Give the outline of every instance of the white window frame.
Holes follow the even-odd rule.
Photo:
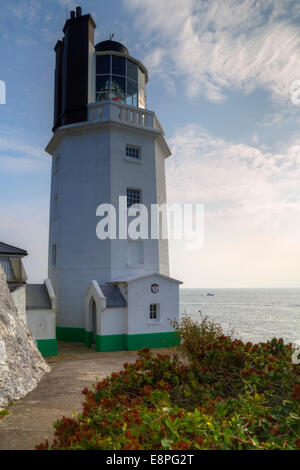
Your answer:
[[[125,160],[134,163],[142,163],[142,152],[141,147],[129,144],[126,144],[125,151]],[[128,156],[127,153],[127,148],[137,150],[139,155],[139,157],[137,158]]]
[[[160,323],[160,304],[158,303],[151,303],[149,307],[149,322],[152,323]],[[155,313],[155,317],[152,317],[153,313]],[[152,309],[152,307],[155,307],[155,309]]]

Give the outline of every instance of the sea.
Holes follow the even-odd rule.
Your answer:
[[[228,289],[192,289],[180,288],[180,312],[181,316],[185,314],[196,320],[200,320],[201,314],[221,324],[225,333],[232,329],[236,331],[235,336],[240,338],[244,341],[262,342],[274,337],[283,338],[285,342],[300,341],[300,289]]]

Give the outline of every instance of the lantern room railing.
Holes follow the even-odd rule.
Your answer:
[[[115,103],[111,101],[105,102],[96,102],[88,105],[88,122],[92,123],[107,122],[111,121],[123,124],[129,125],[147,130],[156,130],[160,132],[164,135],[164,132],[154,112],[140,108],[134,107],[119,103]]]

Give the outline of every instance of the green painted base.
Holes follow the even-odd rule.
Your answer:
[[[85,331],[84,334],[84,342],[85,346],[90,347],[93,343],[93,333],[91,332]]]
[[[57,340],[64,341],[76,342],[80,342],[84,343],[85,341],[85,329],[83,328],[77,328],[63,327],[57,326],[56,329],[56,334]]]
[[[154,348],[164,348],[171,347],[175,346],[179,344],[179,340],[178,336],[176,332],[166,332],[162,333],[139,334],[131,335],[103,335],[101,336],[97,335],[96,340],[96,350],[100,352],[118,351],[125,350],[138,350],[147,347],[151,349]]]
[[[127,348],[125,349],[132,350],[138,350],[147,347],[151,349],[154,348],[162,348],[171,347],[179,345],[179,338],[176,332],[171,332],[153,333],[145,334],[141,334],[127,335]]]
[[[126,336],[128,335],[103,335],[101,336],[97,335],[96,338],[96,351],[102,352],[117,351],[126,350]]]
[[[156,348],[172,347],[179,344],[179,338],[176,332],[172,331],[171,332],[138,334],[130,335],[123,334],[115,335],[97,335],[96,340],[96,350],[100,352],[118,351],[127,350],[138,350],[147,347],[151,349]],[[58,327],[56,328],[57,340],[61,341],[80,342],[85,344],[85,346],[90,347],[93,343],[93,333],[86,331],[82,328]]]
[[[44,357],[58,356],[57,355],[57,343],[56,339],[45,339],[43,340],[36,340],[37,345],[39,350]]]

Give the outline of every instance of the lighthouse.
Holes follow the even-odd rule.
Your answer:
[[[118,215],[120,197],[126,200],[126,210],[142,204],[151,212],[151,206],[166,204],[165,161],[171,154],[161,126],[155,113],[147,109],[146,90],[148,75],[146,67],[138,60],[132,57],[124,44],[111,40],[105,40],[95,45],[94,38],[95,23],[90,14],[84,14],[79,6],[66,22],[63,30],[64,36],[55,46],[56,56],[53,135],[46,149],[52,157],[48,276],[55,292],[57,311],[57,339],[82,342],[90,347],[94,342],[97,351],[134,350],[143,347],[167,347],[176,344],[177,338],[170,321],[179,319],[179,281],[169,276],[168,240],[162,237],[139,238],[126,236],[102,239],[97,236],[98,208],[102,203],[115,207]]]

